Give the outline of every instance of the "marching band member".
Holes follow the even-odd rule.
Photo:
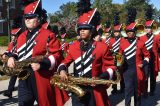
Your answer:
[[[146,66],[149,62],[149,57],[150,57],[149,53],[146,48],[144,42],[140,41],[139,38],[136,37],[136,25],[137,23],[135,21],[136,14],[136,10],[135,8],[132,8],[128,9],[128,18],[127,22],[126,31],[128,37],[126,38],[121,38],[120,47],[120,53],[123,54],[124,58],[124,66],[125,64],[123,76],[124,77],[125,89],[125,106],[130,106],[131,104],[131,97],[134,96],[134,105],[136,106],[140,106],[141,104],[141,92],[142,87],[144,84],[143,80],[144,76],[142,68]],[[142,59],[142,57],[144,54],[144,59]]]
[[[98,9],[91,9],[90,6],[91,5],[89,0],[80,0],[78,3],[78,11],[79,15],[78,24],[78,32],[81,38],[81,40],[76,42],[72,45],[69,47],[69,51],[66,57],[59,66],[58,69],[59,74],[60,72],[60,76],[63,81],[66,81],[68,77],[67,76],[67,69],[69,65],[73,62],[74,62],[74,76],[77,77],[85,77],[90,78],[95,77],[107,79],[112,79],[114,72],[116,68],[114,65],[114,61],[109,50],[109,47],[105,44],[101,42],[97,42],[92,39],[96,36],[94,32],[95,30],[96,32],[96,27],[99,23],[100,19],[99,13],[96,10]],[[107,95],[106,88],[104,85],[94,86],[85,86],[81,85],[79,86],[87,92],[84,97],[79,98],[74,94],[71,95],[72,101],[72,106],[109,106],[109,100]]]
[[[158,70],[159,72],[158,67],[159,67],[158,64],[158,47],[157,47],[158,45],[156,44],[157,42],[155,35],[154,36],[153,31],[152,29],[154,24],[154,20],[152,20],[152,12],[151,7],[147,9],[146,12],[146,18],[145,27],[146,35],[145,35],[140,38],[144,43],[145,41],[145,45],[147,49],[150,53],[150,58],[151,56],[149,63],[149,70],[145,72],[147,78],[146,83],[146,88],[144,92],[145,93],[144,96],[145,96],[149,95],[147,94],[148,90],[148,78],[150,75],[150,95],[153,96],[155,91],[156,85],[156,77],[158,74]]]
[[[97,41],[102,41],[103,30],[101,26],[102,25],[98,25],[96,29],[97,31],[97,36],[94,37],[94,40]]]
[[[24,20],[26,28],[26,30],[18,37],[16,50],[17,52],[13,55],[14,56],[9,58],[8,63],[8,67],[10,67],[14,68],[15,64],[14,60],[17,56],[19,62],[20,61],[27,59],[31,59],[29,58],[34,57],[41,55],[46,55],[44,59],[41,62],[37,63],[33,63],[28,67],[25,70],[29,71],[31,73],[29,77],[27,79],[23,80],[19,79],[18,94],[18,102],[19,106],[32,106],[35,100],[37,101],[39,106],[56,106],[56,105],[60,106],[58,102],[62,102],[60,101],[56,101],[57,98],[55,98],[56,92],[53,92],[53,91],[50,84],[50,78],[55,70],[57,65],[60,63],[61,57],[60,48],[60,44],[53,33],[50,31],[41,27],[43,21],[46,14],[46,11],[42,10],[42,8],[39,4],[41,0],[37,0],[33,2],[30,2],[32,3],[26,5],[24,9]]]
[[[104,31],[104,37],[102,41],[108,45],[109,43],[109,39],[110,41],[112,31],[111,30],[110,21],[107,20],[105,24],[105,27],[103,33]]]
[[[22,24],[21,17],[17,17],[17,19],[16,17],[12,26],[11,35],[11,42],[9,43],[7,51],[4,53],[3,58],[7,57],[6,56],[6,55],[9,56],[10,56],[10,54],[14,53],[16,50],[16,45],[18,36],[20,35],[22,31],[21,24]],[[3,94],[3,95],[8,97],[11,98],[12,98],[12,93],[14,90],[14,86],[16,82],[17,76],[11,76],[9,82],[8,88]]]
[[[109,46],[111,49],[111,51],[113,55],[119,52],[119,48],[121,39],[121,34],[122,24],[120,24],[119,19],[120,21],[119,14],[117,11],[114,16],[114,25],[113,36],[114,37],[110,38],[109,43],[110,41]],[[124,90],[124,84],[122,72],[121,73],[122,69],[120,65],[119,67],[116,61],[115,62],[116,67],[117,66],[119,71],[121,74],[120,90],[122,93]],[[116,94],[117,92],[117,84],[113,84],[112,86],[113,90],[111,92],[112,94]]]

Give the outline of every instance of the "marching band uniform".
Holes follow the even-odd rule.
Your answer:
[[[56,39],[54,33],[48,30],[41,27],[42,26],[38,26],[30,32],[28,29],[21,34],[18,38],[17,43],[16,53],[18,57],[18,61],[20,61],[41,55],[47,56],[40,62],[39,61],[40,66],[40,70],[34,72],[30,66],[26,70],[31,72],[31,75],[25,80],[19,80],[18,93],[18,97],[19,105],[22,106],[29,106],[33,105],[34,101],[37,100],[39,106],[57,106],[55,105],[61,106],[59,102],[63,102],[61,101],[56,101],[57,99],[55,95],[56,95],[56,87],[54,91],[53,92],[50,83],[50,78],[53,74],[55,70],[57,65],[60,63],[61,59],[60,50],[59,52],[60,45],[59,41]],[[38,0],[27,5],[24,9],[24,15],[26,19],[27,19],[36,15],[36,16],[43,12],[40,8],[39,5],[40,0]],[[39,7],[39,11],[35,11],[38,9]]]
[[[119,48],[121,39],[121,35],[120,35],[122,24],[119,23],[119,13],[115,13],[114,20],[114,33],[117,32],[120,34],[118,35],[114,35],[111,39],[110,37],[109,43],[110,41],[109,46],[110,47],[113,57],[114,55],[114,54],[119,52]],[[124,84],[123,75],[121,71],[122,71],[122,67],[120,65],[119,67],[117,63],[115,60],[115,65],[116,65],[118,69],[121,74],[121,77],[120,86],[121,87],[120,90],[122,93],[124,89]],[[117,93],[117,84],[113,84],[112,87],[114,89],[110,92],[113,94]]]
[[[107,19],[104,31],[105,35],[105,38],[101,41],[107,44],[108,46],[109,42],[109,41],[111,37],[111,28],[110,23]]]
[[[11,33],[11,35],[15,37],[13,40],[15,41],[12,41],[9,43],[7,51],[6,50],[4,54],[10,57],[12,52],[13,53],[14,53],[16,49],[16,43],[17,41],[16,40],[18,36],[21,31],[21,28],[12,28]],[[17,76],[11,76],[9,81],[8,90],[4,92],[5,93],[2,95],[7,96],[10,98],[12,97],[12,93],[14,90],[14,86],[16,82]],[[16,27],[18,27],[17,25]]]
[[[129,21],[129,23],[126,28],[127,33],[128,37],[126,38],[121,38],[120,47],[120,53],[123,54],[124,58],[124,63],[125,67],[123,77],[124,77],[125,89],[125,106],[130,106],[131,100],[131,98],[134,94],[134,105],[137,106],[141,105],[141,98],[140,96],[142,91],[141,90],[144,82],[144,74],[142,70],[143,69],[139,67],[139,64],[142,64],[144,68],[148,63],[149,61],[149,56],[150,56],[148,51],[147,50],[145,46],[145,43],[139,40],[139,38],[136,38],[135,35],[131,37],[130,38],[128,34],[131,32],[135,33],[136,22],[135,24],[134,20],[136,19],[131,19],[134,21]],[[137,16],[136,15],[136,10],[132,10],[132,9],[128,11],[128,14],[132,13],[133,17]],[[142,58],[143,54],[144,56],[144,61]]]
[[[84,45],[83,40],[78,41],[74,42],[74,44],[69,46],[69,51],[66,57],[62,62],[58,68],[59,73],[60,72],[63,70],[65,70],[66,71],[69,65],[73,62],[74,62],[74,72],[73,72],[75,77],[85,77],[89,78],[96,77],[110,79],[113,77],[114,70],[117,68],[114,65],[114,61],[109,50],[109,47],[105,44],[101,42],[93,41],[95,40],[91,39],[87,42],[88,43]],[[106,86],[102,85],[97,86],[93,87],[92,86],[88,86],[78,85],[88,93],[84,96],[85,97],[79,98],[74,94],[73,93],[71,97],[72,99],[72,106],[109,106],[109,101],[106,90]],[[90,29],[87,29],[91,31],[92,25],[92,23],[96,17],[96,9],[92,9],[94,10],[90,10],[87,12],[83,12],[85,13],[81,14],[78,20],[78,30],[83,29],[89,28]]]
[[[158,47],[158,69],[160,72],[160,34],[156,35],[158,36],[154,36],[156,37],[156,41],[155,42],[157,43],[153,43]]]
[[[155,36],[152,32],[151,29],[152,31],[152,27],[154,23],[154,20],[150,19],[152,18],[152,13],[150,11],[152,10],[148,9],[146,12],[146,20],[147,20],[145,24],[146,31],[147,30],[149,29],[150,30],[149,34],[148,31],[147,34],[141,37],[141,41],[142,39],[144,43],[145,41],[145,45],[147,49],[150,53],[150,58],[151,56],[149,63],[149,69],[146,73],[147,80],[146,81],[146,87],[144,93],[146,93],[147,96],[148,86],[148,78],[150,75],[150,95],[153,96],[155,91],[156,85],[156,77],[158,74],[158,66],[159,68],[158,63],[158,46],[157,48],[156,41],[157,41]]]

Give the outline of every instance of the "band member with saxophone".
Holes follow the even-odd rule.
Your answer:
[[[24,68],[24,70],[30,71],[30,75],[27,79],[23,80],[19,79],[18,94],[18,102],[19,106],[33,106],[35,100],[37,101],[39,106],[62,106],[56,100],[55,95],[57,95],[53,91],[50,84],[50,78],[55,70],[56,66],[60,63],[61,57],[60,48],[60,44],[53,33],[50,31],[46,29],[41,27],[41,26],[46,18],[47,17],[46,12],[42,7],[40,1],[41,0],[37,0],[35,1],[26,1],[25,0],[26,5],[24,9],[24,20],[26,28],[26,29],[18,38],[17,43],[16,52],[13,56],[9,58],[8,63],[8,67],[13,68],[15,67],[15,59],[17,58],[18,61],[21,61],[29,59],[33,57],[37,58],[37,56],[41,55],[45,56],[43,60],[38,62],[39,63],[33,63],[28,67]],[[59,102],[63,102],[61,101],[59,100]],[[26,2],[29,2],[29,4],[27,3]]]
[[[109,47],[105,44],[101,42],[94,41],[93,38],[97,35],[96,30],[96,26],[99,25],[100,21],[100,16],[97,10],[98,9],[92,9],[90,8],[91,4],[90,5],[90,0],[80,0],[78,3],[78,13],[79,17],[78,22],[78,32],[81,38],[82,39],[78,41],[69,47],[69,51],[66,57],[58,67],[58,71],[60,75],[62,81],[67,81],[68,76],[67,75],[67,69],[69,65],[73,62],[74,62],[74,72],[73,72],[75,77],[86,77],[88,78],[97,77],[101,79],[111,79],[113,78],[114,70],[116,70],[116,68],[114,65],[114,60],[109,50]],[[71,96],[72,100],[72,106],[109,106],[109,101],[108,96],[106,90],[106,86],[104,85],[98,85],[100,86],[93,85],[87,86],[83,85],[79,85],[82,89],[86,91],[86,92],[85,96],[78,98],[73,92]]]
[[[135,8],[129,8],[128,11],[128,16],[127,21],[126,32],[128,37],[126,38],[121,38],[120,47],[120,53],[123,54],[124,58],[124,72],[123,74],[125,86],[125,106],[130,106],[131,104],[131,97],[134,96],[134,105],[136,106],[140,106],[141,104],[141,91],[144,86],[144,77],[143,68],[145,68],[149,62],[150,55],[145,46],[145,43],[138,38],[136,36],[136,27],[137,23],[135,21],[136,15],[137,13]],[[142,58],[144,55],[144,59]]]
[[[104,32],[103,38],[101,39],[103,39],[102,42],[106,43],[108,46],[109,42],[109,39],[110,41],[112,31],[111,30],[110,21],[108,19],[105,24],[105,27],[103,32]]]
[[[8,48],[5,52],[2,57],[4,58],[2,59],[5,59],[7,55],[9,58],[10,54],[11,54],[15,52],[16,48],[17,39],[20,34],[21,34],[22,30],[21,26],[22,24],[22,17],[18,16],[20,17],[15,18],[12,26],[11,35],[11,41],[8,46]],[[9,82],[8,88],[4,93],[3,95],[8,97],[11,98],[12,98],[12,93],[14,90],[14,86],[16,82],[17,76],[11,76]]]
[[[158,70],[159,72],[158,67],[159,67],[158,64],[158,47],[156,46],[159,46],[155,43],[157,43],[156,37],[157,38],[153,33],[153,27],[155,27],[154,24],[155,26],[155,22],[156,21],[152,20],[152,15],[153,15],[151,6],[147,9],[146,10],[146,18],[145,27],[146,35],[145,35],[140,38],[144,43],[145,41],[145,45],[147,49],[150,53],[150,58],[151,56],[149,63],[149,70],[145,70],[146,72],[145,71],[146,79],[146,88],[144,92],[144,97],[147,97],[148,95],[148,78],[150,75],[150,96],[153,96],[156,88],[156,78],[158,74]]]
[[[113,37],[109,40],[110,44],[109,42],[109,46],[111,49],[111,51],[114,57],[115,55],[116,56],[117,53],[119,53],[119,49],[121,38],[122,23],[121,25],[119,21],[120,20],[119,16],[119,12],[115,12],[114,17],[114,24]],[[119,63],[118,65],[118,62],[116,58],[115,56],[115,64],[116,65],[118,69],[121,74],[120,90],[120,92],[122,92],[124,91],[124,82],[122,72],[122,65],[121,67]],[[111,92],[112,94],[116,94],[117,92],[117,84],[113,84],[112,86],[113,90]],[[123,58],[122,56],[121,58]]]

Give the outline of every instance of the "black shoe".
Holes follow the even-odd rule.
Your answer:
[[[8,91],[6,91],[2,94],[7,97],[12,98],[12,92],[7,90]]]
[[[111,93],[113,94],[117,94],[117,90],[112,90]]]

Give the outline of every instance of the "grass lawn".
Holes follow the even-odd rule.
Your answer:
[[[8,44],[8,36],[0,36],[0,46],[7,46]]]

